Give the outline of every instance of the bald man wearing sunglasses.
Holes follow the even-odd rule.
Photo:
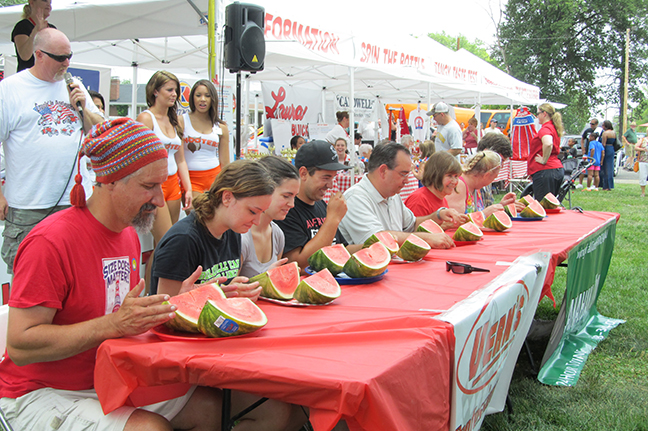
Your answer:
[[[0,191],[0,220],[6,220],[3,234],[2,257],[11,273],[16,252],[21,241],[35,225],[47,216],[70,205],[69,196],[73,185],[78,149],[85,131],[103,120],[88,93],[79,82],[75,81],[68,87],[64,79],[72,54],[70,42],[61,31],[51,28],[46,28],[38,32],[34,40],[34,66],[8,77],[0,82],[0,140],[3,144],[6,168],[6,180],[4,194]],[[82,107],[85,115],[80,116],[77,105]]]

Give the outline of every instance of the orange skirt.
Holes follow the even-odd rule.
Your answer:
[[[214,181],[221,170],[220,165],[215,168],[209,170],[203,171],[189,171],[190,180],[192,185],[192,192],[202,193],[209,190]]]
[[[176,172],[176,174],[169,176],[166,181],[162,184],[162,188],[164,195],[165,201],[172,201],[181,199],[181,191],[179,183],[179,178]]]

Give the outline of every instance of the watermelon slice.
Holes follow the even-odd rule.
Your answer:
[[[358,278],[373,277],[378,275],[385,271],[391,259],[390,253],[382,243],[378,242],[365,249],[362,249],[353,254],[344,267],[345,274],[352,278]]]
[[[393,256],[399,249],[398,243],[391,233],[384,231],[374,234],[365,241],[363,248],[366,248],[377,242],[381,242]]]
[[[419,260],[425,256],[431,249],[430,245],[425,241],[419,237],[415,234],[410,234],[400,248],[398,252],[398,256],[407,261],[415,261]]]
[[[520,216],[525,218],[538,217],[546,217],[546,212],[543,206],[539,202],[535,201],[528,205],[525,209],[520,212]]]
[[[503,211],[496,211],[487,218],[484,222],[483,227],[491,229],[501,232],[512,227],[512,222],[509,216]]]
[[[468,215],[470,219],[476,226],[480,228],[482,227],[485,220],[485,216],[483,212],[481,211],[476,211],[478,212],[468,213]]]
[[[341,288],[333,276],[327,268],[304,279],[300,282],[294,293],[294,298],[300,302],[314,304],[322,304],[327,303],[337,298],[341,295]]]
[[[312,255],[309,257],[308,261],[310,268],[314,271],[320,271],[326,268],[334,275],[342,272],[344,265],[350,257],[350,254],[343,244],[336,244],[336,245],[324,247],[318,250]]]
[[[263,273],[250,278],[250,283],[258,281],[262,288],[262,296],[283,300],[292,300],[293,294],[299,283],[300,278],[298,265],[295,261],[276,268],[274,268]]]
[[[225,300],[225,295],[216,283],[209,283],[182,294],[171,297],[167,302],[177,307],[174,318],[164,324],[171,329],[184,332],[199,333],[198,324],[198,319],[202,309],[208,300]]]
[[[428,219],[424,221],[418,226],[417,231],[421,232],[434,233],[444,233],[444,231],[437,223],[430,219]]]
[[[555,209],[559,207],[560,205],[560,201],[550,192],[548,192],[539,203],[546,209]]]
[[[505,212],[511,217],[516,217],[518,216],[517,209],[514,203],[504,206],[504,208]]]
[[[482,231],[472,222],[468,222],[460,226],[454,234],[453,239],[457,241],[476,241],[481,239],[483,235]]]
[[[530,195],[525,195],[518,200],[518,202],[520,202],[526,206],[534,202],[536,202],[534,198]]]
[[[224,299],[220,298],[216,300],[208,300],[200,313],[198,320],[198,327],[201,332],[209,337],[226,337],[246,334],[260,329],[267,324],[267,317],[259,307],[248,298],[232,298]]]

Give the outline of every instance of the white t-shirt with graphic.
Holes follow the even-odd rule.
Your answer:
[[[10,207],[21,209],[40,209],[49,208],[55,205],[70,205],[69,197],[77,170],[77,156],[83,136],[81,117],[70,103],[69,93],[65,81],[49,82],[38,79],[27,69],[8,77],[0,82],[0,139],[4,148],[6,172],[5,196]],[[86,110],[99,115],[99,112],[85,88],[81,85],[86,101]]]
[[[176,174],[178,169],[175,157],[175,154],[183,142],[176,132],[173,138],[167,137],[159,126],[154,114],[149,110],[145,110],[144,112],[148,113],[152,119],[153,127],[153,131],[163,144],[168,154],[168,177]]]
[[[420,142],[424,142],[427,136],[426,136],[429,131],[429,117],[426,112],[420,109],[411,110],[408,121],[412,136],[415,140]]]
[[[211,133],[207,134],[200,133],[194,129],[188,113],[183,114],[184,122],[184,135],[183,140],[185,160],[190,171],[207,171],[215,168],[220,165],[219,154],[219,144],[222,134],[222,130],[219,124],[215,124],[212,129]],[[191,151],[188,146],[193,142],[194,151]]]

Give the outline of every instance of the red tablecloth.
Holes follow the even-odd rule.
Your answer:
[[[338,191],[343,193],[352,186],[352,176],[347,173],[338,173],[333,181],[333,187],[326,192],[324,199],[327,204],[332,194]],[[419,188],[419,183],[412,173],[410,173],[406,184],[403,188],[400,193],[399,193],[403,201]],[[360,181],[362,177],[361,175],[355,175],[353,178],[354,184]]]
[[[517,257],[540,251],[549,251],[553,255],[543,291],[549,295],[556,264],[564,260],[571,248],[618,214],[564,211],[540,221],[515,221],[512,229],[504,233],[486,232],[483,240],[476,244],[447,250],[432,250],[421,263],[391,264],[383,280],[372,284],[342,287],[342,296],[329,306],[297,308],[259,302],[269,319],[267,327],[250,337],[209,341],[162,341],[152,334],[103,342],[98,351],[95,373],[95,387],[106,413],[124,404],[144,405],[170,393],[178,382],[223,387],[257,393],[272,398],[308,406],[311,410],[311,421],[317,430],[329,430],[340,416],[345,418],[353,430],[448,430],[450,414],[450,381],[454,365],[454,339],[452,326],[433,317],[437,312],[446,311],[506,271],[506,266],[496,265],[497,261],[514,261]],[[455,260],[490,269],[491,273],[454,274],[445,272],[444,260]]]

